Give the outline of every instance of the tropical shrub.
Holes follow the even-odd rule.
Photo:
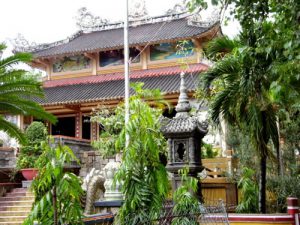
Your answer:
[[[16,167],[18,170],[26,168],[33,168],[37,165],[35,165],[37,159],[38,159],[39,155],[41,155],[43,150],[41,144],[43,142],[47,140],[47,130],[45,126],[42,122],[39,122],[35,121],[29,125],[25,132],[25,137],[27,140],[27,144],[21,147],[20,152],[18,156],[17,164]]]
[[[236,209],[237,212],[242,213],[254,213],[259,212],[258,201],[259,191],[257,183],[255,176],[255,171],[246,167],[244,167],[242,171],[242,174],[238,182],[238,187],[241,193],[241,198],[239,203]]]
[[[35,195],[35,201],[31,213],[23,225],[32,225],[35,220],[40,224],[58,225],[59,224],[82,224],[82,218],[83,212],[80,199],[83,193],[81,186],[81,179],[71,172],[64,172],[64,165],[74,160],[78,161],[69,147],[59,145],[55,148],[43,143],[42,145],[43,153],[38,159],[43,162],[39,164],[39,173],[32,183],[32,188]]]
[[[124,125],[124,107],[121,103],[121,105],[118,105],[114,111],[112,111],[102,106],[99,109],[95,110],[94,114],[91,118],[91,121],[96,122],[101,125],[101,131],[99,140],[95,141],[92,143],[93,147],[97,149],[101,154],[102,156],[107,157],[115,155],[120,149],[116,149],[115,143]]]
[[[182,185],[174,192],[173,196],[174,206],[173,211],[173,215],[175,215],[175,217],[172,222],[172,225],[198,225],[198,217],[200,214],[199,210],[200,208],[200,202],[198,198],[197,199],[198,183],[198,179],[193,177],[188,176],[188,169],[184,169],[179,171],[180,176],[181,174],[181,179]]]
[[[135,84],[134,89],[136,93],[130,99],[130,117],[128,125],[123,128],[117,140],[116,145],[117,149],[123,149],[122,162],[120,169],[116,175],[116,179],[123,183],[122,190],[124,194],[124,202],[118,213],[116,220],[116,224],[139,224],[146,220],[151,220],[151,218],[155,218],[160,209],[169,189],[169,184],[166,170],[160,159],[160,153],[165,153],[166,141],[160,130],[160,117],[162,113],[161,108],[166,106],[162,102],[161,93],[157,90],[152,91],[146,90],[142,90],[142,84]],[[128,147],[125,148],[126,139],[125,134],[129,135],[130,139]],[[156,105],[152,109],[146,101],[151,99],[151,104]]]
[[[290,197],[296,197],[300,200],[300,176],[293,176],[275,177],[275,176],[269,178],[267,184],[267,190],[274,195],[276,202],[276,211],[282,213],[286,212],[287,206],[287,198]]]

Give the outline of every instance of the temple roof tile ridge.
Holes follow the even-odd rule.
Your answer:
[[[34,57],[40,58],[46,57],[57,56],[67,54],[76,54],[84,51],[89,52],[102,49],[108,49],[122,47],[124,41],[120,41],[120,36],[121,28],[123,28],[123,22],[116,22],[108,23],[108,22],[89,27],[85,30],[80,30],[65,39],[51,43],[38,44],[30,43],[21,36],[17,37],[22,40],[12,40],[14,47],[14,52],[29,52],[33,53]],[[143,44],[151,42],[160,42],[160,41],[184,38],[196,36],[205,32],[219,23],[219,19],[213,19],[209,21],[203,21],[200,16],[196,16],[195,13],[182,12],[178,13],[172,13],[164,15],[133,20],[129,21],[130,32],[132,32],[130,43],[130,45]],[[150,32],[156,32],[159,28],[167,23],[171,28],[164,27],[165,29],[160,30],[155,37],[152,37]],[[101,31],[102,38],[99,36]],[[83,41],[84,38],[89,40]],[[177,30],[173,28],[177,26]],[[147,38],[150,34],[151,38]],[[111,38],[109,38],[105,36],[110,36]]]

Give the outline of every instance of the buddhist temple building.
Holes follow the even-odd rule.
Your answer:
[[[35,100],[44,107],[46,111],[53,113],[58,119],[58,124],[49,126],[49,135],[61,135],[80,139],[95,140],[99,135],[99,127],[95,124],[89,122],[91,111],[99,105],[105,105],[109,107],[115,107],[124,97],[123,22],[111,23],[99,19],[91,25],[82,25],[82,29],[74,35],[64,40],[53,43],[31,46],[20,50],[33,53],[32,67],[42,69],[46,74],[43,83],[45,98]],[[198,86],[198,75],[208,68],[203,59],[202,49],[203,44],[221,33],[219,20],[204,21],[197,15],[181,12],[170,12],[164,16],[150,17],[146,15],[138,16],[130,20],[129,26],[130,64],[130,82],[143,82],[146,89],[160,89],[166,98],[171,104],[176,105],[178,99],[180,82],[180,74],[183,70],[186,75],[186,86],[190,97]],[[21,118],[23,128],[27,126],[34,118]]]

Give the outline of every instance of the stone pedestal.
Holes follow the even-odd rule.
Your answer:
[[[96,201],[94,204],[96,213],[100,213],[102,214],[107,213],[111,213],[115,215],[119,210],[119,209],[122,205],[123,204],[123,200],[115,200],[111,201]]]
[[[104,185],[105,189],[104,198],[105,201],[112,201],[116,200],[118,201],[123,199],[123,196],[120,190],[121,189],[121,185],[118,181],[114,182],[114,177],[117,171],[119,170],[120,166],[120,162],[116,162],[115,159],[109,159],[109,161],[105,167],[103,169],[103,173],[105,180]]]
[[[22,181],[22,188],[30,188],[31,184],[32,184],[32,180],[24,180],[26,181]]]

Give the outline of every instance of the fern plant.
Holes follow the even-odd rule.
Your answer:
[[[182,185],[174,192],[174,196],[173,198],[174,204],[173,213],[175,217],[172,222],[172,225],[198,225],[198,219],[200,206],[200,202],[198,198],[196,197],[198,189],[198,179],[193,177],[188,176],[188,170],[189,169],[185,168],[181,170],[179,170],[179,174],[181,175],[181,179]]]
[[[39,158],[40,164],[39,173],[32,183],[32,188],[35,194],[35,203],[29,216],[23,224],[26,225],[32,225],[36,221],[40,224],[54,225],[63,224],[82,224],[82,217],[83,213],[80,198],[83,193],[81,186],[81,179],[71,172],[64,172],[64,165],[76,159],[70,147],[58,145],[58,147],[54,148],[44,143],[43,146],[44,153]]]
[[[255,179],[255,171],[249,168],[245,167],[244,169],[243,167],[242,175],[239,181],[238,182],[238,188],[240,189],[242,196],[240,201],[236,209],[237,212],[242,213],[255,213],[259,211],[258,203],[258,199],[259,191],[257,183]]]
[[[160,160],[160,153],[165,151],[166,141],[160,131],[160,123],[159,118],[162,112],[160,108],[165,106],[161,101],[161,96],[158,90],[152,91],[146,90],[142,90],[142,84],[135,84],[134,87],[136,94],[130,98],[130,119],[128,125],[123,128],[116,144],[118,149],[124,149],[122,159],[122,163],[119,171],[115,178],[123,183],[122,190],[124,194],[124,202],[116,218],[116,224],[145,224],[144,221],[149,221],[156,217],[168,192],[169,186],[166,169]],[[125,149],[125,135],[126,131],[130,138],[129,146]],[[151,99],[151,103],[156,105],[156,107],[150,107],[146,100]]]

